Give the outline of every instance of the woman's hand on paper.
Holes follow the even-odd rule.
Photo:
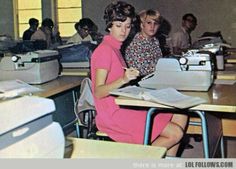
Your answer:
[[[124,83],[128,83],[130,81],[136,79],[139,75],[139,71],[137,69],[133,68],[123,68],[126,70],[123,78]]]

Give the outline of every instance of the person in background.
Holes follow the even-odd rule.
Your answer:
[[[159,41],[158,40],[155,36],[159,27],[161,23],[161,16],[159,12],[160,11],[150,9],[148,10],[144,10],[139,13],[140,21],[140,31],[136,33],[136,34],[131,42],[126,48],[124,54],[125,52],[125,59],[128,66],[128,67],[132,67],[137,69],[140,73],[140,76],[145,76],[155,71],[155,69],[158,59],[162,57],[162,53],[160,47]]]
[[[54,24],[51,18],[45,18],[42,22],[42,24],[40,28],[31,36],[31,40],[41,40],[46,42],[46,48],[48,49],[52,49],[56,47],[56,46],[61,44],[61,39],[60,34],[57,28],[55,30],[54,28]]]
[[[99,130],[108,134],[110,138],[118,142],[123,142],[137,144],[143,144],[145,123],[146,123],[146,118],[147,110],[138,110],[127,108],[123,108],[115,103],[115,97],[108,93],[113,90],[129,84],[130,81],[136,79],[139,75],[139,71],[134,68],[128,68],[121,54],[120,49],[122,44],[130,33],[133,21],[135,18],[135,8],[131,5],[122,1],[118,1],[110,4],[105,8],[104,18],[106,22],[106,30],[108,34],[104,36],[103,40],[95,50],[92,55],[91,60],[91,69],[92,91],[94,99],[96,111],[97,111],[96,120],[96,124]],[[179,123],[178,116],[171,113],[160,113],[154,117],[151,136],[152,146],[165,146],[168,150],[167,155],[172,156],[176,156],[179,144],[184,134],[184,130],[187,120]]]
[[[57,25],[56,24],[53,28],[52,32],[51,37],[52,46],[51,47],[52,49],[57,47],[58,46],[62,45],[63,44],[62,39],[60,35],[60,33],[59,29]]]
[[[74,26],[77,32],[70,38],[68,39],[67,43],[73,43],[77,44],[82,42],[83,41],[90,41],[90,42],[94,40],[92,36],[91,37],[92,33],[94,36],[98,30],[97,26],[91,19],[87,18],[81,18],[79,22],[75,23],[75,25]]]
[[[42,24],[40,28],[31,36],[31,40],[42,40],[46,42],[47,46],[47,48],[51,48],[50,47],[52,44],[52,32],[54,25],[53,21],[49,18],[45,18],[42,22]]]
[[[197,19],[192,13],[188,13],[184,15],[183,14],[182,21],[182,26],[178,31],[173,34],[171,39],[172,41],[172,51],[174,55],[180,55],[184,52],[185,52],[190,48],[192,43],[191,39],[191,35],[190,35],[193,30],[195,30],[195,29],[197,25]]]
[[[36,30],[37,32],[37,29],[39,25],[39,20],[35,18],[30,18],[28,24],[29,22],[30,27],[26,30],[24,31],[22,39],[25,40],[30,40],[32,35]]]
[[[170,39],[169,34],[171,30],[171,26],[169,22],[162,16],[161,23],[160,27],[159,27],[157,32],[156,34],[156,38],[159,40],[160,46],[162,53],[163,57],[169,57],[171,53],[170,45],[169,43]]]

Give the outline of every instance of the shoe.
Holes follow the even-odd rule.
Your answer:
[[[184,149],[193,149],[194,147],[194,146],[190,144],[186,144],[188,145],[185,145]]]
[[[197,142],[201,142],[202,140],[202,136],[200,135],[195,134],[197,135],[193,135],[194,141]]]

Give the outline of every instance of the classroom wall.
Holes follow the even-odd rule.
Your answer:
[[[171,27],[171,35],[179,27],[180,27],[182,15],[188,12],[195,14],[198,19],[198,25],[196,29],[192,34],[193,40],[200,36],[205,32],[210,31],[212,32],[217,31],[221,31],[223,36],[225,40],[232,44],[233,47],[236,47],[236,0],[125,0],[130,3],[135,7],[137,12],[142,9],[153,8],[157,8],[168,22],[170,23]],[[82,0],[83,14],[84,17],[90,17],[98,25],[99,29],[102,33],[105,33],[105,23],[103,20],[103,14],[105,7],[114,0]],[[0,34],[6,34],[10,35],[14,37],[14,29],[13,22],[14,24],[13,9],[13,0],[0,0]],[[51,3],[56,0],[42,0],[43,14],[43,18],[51,16],[52,12],[52,8]]]
[[[144,0],[125,0],[130,3],[135,7],[137,12],[143,9],[153,8],[157,8],[168,22],[170,23],[171,27],[170,35],[180,27],[183,14],[191,12],[198,18],[198,25],[195,30],[192,34],[193,40],[200,36],[205,32],[221,31],[223,36],[226,41],[232,44],[232,46],[236,47],[236,0]],[[83,17],[91,17],[96,23],[99,27],[101,32],[104,32],[105,24],[103,20],[103,12],[106,5],[113,1],[111,0],[82,0],[83,4]]]
[[[15,36],[14,35],[14,25],[13,8],[13,1],[11,0],[0,0],[0,5],[1,3],[0,8],[0,35],[4,34],[5,35]]]

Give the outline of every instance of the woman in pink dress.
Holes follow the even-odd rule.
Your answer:
[[[138,144],[143,144],[145,123],[147,111],[145,110],[138,110],[122,107],[122,108],[114,102],[114,96],[108,94],[109,92],[128,84],[132,80],[136,79],[139,75],[139,73],[136,69],[130,68],[125,70],[126,64],[120,52],[120,48],[123,42],[127,37],[131,29],[133,20],[135,17],[135,8],[125,2],[119,1],[115,3],[112,3],[106,7],[104,18],[106,22],[106,31],[110,33],[104,37],[102,42],[95,50],[91,59],[91,70],[92,90],[94,98],[96,110],[97,110],[96,123],[99,130],[107,133],[109,137],[118,142],[122,142]],[[182,139],[184,132],[183,132],[186,125],[186,121],[182,121],[178,125],[179,117],[170,113],[160,113],[154,117],[151,136],[151,144],[155,146],[165,146],[168,150],[167,155],[172,156],[176,156],[180,140]]]

